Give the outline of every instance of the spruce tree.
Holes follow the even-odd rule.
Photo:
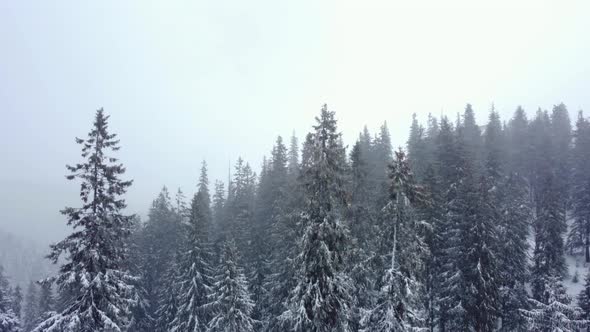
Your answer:
[[[435,141],[436,147],[436,163],[430,180],[431,198],[432,204],[436,203],[429,212],[433,223],[433,231],[434,235],[431,243],[433,284],[434,300],[432,306],[436,313],[435,323],[441,332],[452,331],[451,322],[452,318],[451,309],[456,303],[452,301],[454,292],[453,283],[457,281],[457,270],[460,239],[458,235],[458,226],[448,202],[457,202],[457,192],[458,184],[462,176],[459,160],[459,152],[456,134],[448,118],[444,117],[441,120],[439,133]]]
[[[415,114],[413,114],[409,138],[407,143],[408,157],[417,180],[420,181],[424,178],[428,162],[427,147],[425,139],[425,130],[419,123]]]
[[[142,288],[145,292],[145,299],[148,305],[148,315],[154,318],[159,317],[156,312],[160,309],[161,303],[170,293],[170,286],[174,281],[169,279],[172,264],[175,264],[175,259],[180,249],[179,244],[182,243],[181,238],[181,221],[184,217],[181,211],[175,211],[168,189],[164,186],[158,195],[153,201],[148,214],[148,219],[142,232],[142,236],[139,240],[140,253],[142,264],[140,268],[142,271],[141,282]]]
[[[306,228],[300,243],[300,252],[295,262],[299,268],[296,274],[297,282],[289,300],[289,311],[282,316],[293,324],[293,331],[312,331],[316,332],[333,331],[349,331],[351,297],[350,296],[351,286],[349,280],[342,273],[344,266],[346,246],[348,242],[347,230],[342,221],[340,208],[344,202],[342,178],[343,174],[341,161],[344,150],[340,143],[340,135],[337,131],[334,114],[324,105],[314,127],[314,132],[309,136],[309,158],[304,159],[304,182],[306,197],[306,206],[302,221]]]
[[[8,280],[4,274],[3,268],[4,267],[0,266],[0,332],[21,332],[20,326],[21,324],[17,314],[13,310],[13,305],[10,286]]]
[[[590,273],[587,273],[585,278],[584,287],[577,297],[577,303],[581,310],[581,318],[587,321],[590,321]],[[586,332],[590,331],[590,324],[586,328]]]
[[[545,284],[542,288],[543,292],[541,296],[541,301],[532,300],[533,309],[529,310],[521,310],[530,324],[529,330],[544,332],[576,332],[583,328],[587,328],[589,322],[582,319],[582,310],[578,307],[571,304],[571,299],[567,294],[565,289],[559,276],[550,276],[544,279]]]
[[[590,123],[583,116],[581,111],[576,124],[575,141],[572,162],[573,169],[572,174],[572,210],[573,222],[568,237],[567,248],[573,252],[584,252],[586,263],[590,262],[590,175],[587,168],[590,163]]]
[[[136,217],[133,222],[133,226],[129,243],[129,247],[130,251],[129,255],[128,264],[130,271],[138,278],[132,283],[136,290],[134,299],[130,310],[131,316],[127,332],[139,332],[153,329],[155,324],[154,319],[150,314],[150,305],[147,293],[144,287],[144,283],[146,272],[143,268],[147,266],[146,258],[143,254],[143,240],[145,229],[144,225],[139,217]]]
[[[214,315],[208,325],[207,331],[212,332],[250,332],[254,331],[257,323],[251,316],[254,305],[251,299],[246,278],[242,270],[238,265],[237,249],[233,241],[229,241],[224,247],[222,260],[221,260],[214,279],[213,292],[211,296],[212,301],[209,305],[213,311]]]
[[[506,132],[507,148],[507,169],[508,173],[515,173],[527,180],[531,180],[531,171],[528,164],[531,152],[529,125],[526,113],[523,108],[519,106],[510,120],[508,124]]]
[[[537,195],[540,200],[537,204],[539,208],[535,223],[535,247],[533,255],[533,265],[531,273],[531,286],[533,297],[540,302],[545,293],[544,287],[547,285],[547,279],[551,277],[564,276],[567,272],[567,268],[564,255],[564,244],[563,235],[567,230],[565,222],[565,218],[563,209],[560,203],[561,201],[557,196],[559,192],[554,176],[549,174],[540,185],[539,191]]]
[[[529,309],[526,285],[529,280],[529,245],[527,239],[533,218],[526,179],[514,172],[512,175],[505,179],[499,190],[500,200],[499,244],[498,262],[500,270],[500,286],[501,309],[502,331],[527,331],[528,325],[519,309]]]
[[[108,132],[108,118],[101,109],[96,112],[94,125],[87,139],[75,139],[82,147],[82,156],[84,162],[67,167],[71,174],[67,176],[68,180],[78,179],[82,181],[80,192],[82,206],[78,208],[68,207],[61,211],[68,219],[68,224],[74,228],[74,232],[61,241],[51,246],[50,259],[57,264],[61,255],[66,254],[66,261],[61,267],[58,275],[55,280],[60,290],[70,290],[74,292],[74,298],[65,309],[46,320],[37,327],[35,331],[88,331],[107,330],[120,331],[126,328],[133,290],[131,284],[133,277],[123,268],[126,260],[127,249],[125,244],[131,228],[132,216],[123,215],[122,211],[126,206],[125,201],[122,197],[132,182],[119,179],[126,172],[124,168],[111,153],[119,150],[119,141],[114,134]]]
[[[572,142],[571,123],[568,111],[564,103],[554,106],[551,115],[551,146],[552,150],[550,156],[552,160],[553,170],[556,175],[555,182],[555,189],[559,191],[557,197],[559,200],[559,204],[562,210],[562,214],[565,216],[570,203],[569,200],[570,196],[571,162],[571,144]]]
[[[287,155],[287,163],[285,168],[283,157],[273,158],[272,165],[274,182],[278,185],[274,190],[277,196],[273,204],[272,222],[270,236],[270,242],[272,246],[271,262],[270,263],[271,271],[265,282],[266,297],[264,303],[267,318],[265,330],[272,331],[282,331],[288,328],[280,317],[281,313],[287,310],[287,301],[290,291],[295,286],[294,273],[295,275],[294,257],[296,250],[296,244],[295,240],[301,233],[299,222],[299,217],[302,211],[302,193],[300,182],[299,150],[297,144],[297,138],[293,135]],[[282,150],[276,148],[277,152]]]
[[[177,282],[179,273],[179,269],[177,264],[179,253],[177,253],[162,277],[168,282],[167,292],[162,294],[161,297],[157,303],[157,308],[154,315],[157,317],[153,330],[160,332],[168,332],[172,325],[172,322],[177,318],[179,307],[179,299],[181,295],[179,290],[179,286]]]
[[[478,200],[476,208],[477,211],[469,212],[466,216],[471,225],[467,225],[467,232],[463,237],[466,244],[465,251],[465,261],[459,263],[463,266],[463,275],[466,282],[463,286],[466,292],[465,305],[467,316],[474,331],[489,332],[494,331],[499,313],[499,282],[500,278],[497,263],[497,257],[498,237],[495,226],[499,220],[499,214],[490,193],[495,189],[482,177],[479,186]],[[474,208],[470,200],[467,200],[470,208]]]
[[[22,310],[23,295],[21,289],[19,285],[15,286],[12,292],[12,307],[13,311],[17,316],[20,320],[21,316]]]
[[[371,170],[366,156],[370,154],[370,145],[365,144],[359,140],[353,147],[350,156],[350,187],[351,197],[349,211],[351,236],[355,244],[350,247],[351,259],[347,271],[356,286],[354,294],[354,314],[352,330],[360,328],[360,321],[368,310],[372,309],[375,305],[375,296],[373,296],[376,286],[376,280],[383,270],[373,269],[374,262],[375,238],[378,233],[375,228],[375,214],[371,200],[373,188],[369,185],[369,175]]]
[[[222,234],[226,225],[226,215],[225,210],[226,196],[224,183],[216,179],[214,187],[214,191],[212,199],[212,226],[211,237],[212,243],[214,243],[216,247],[221,240]]]
[[[424,287],[422,280],[424,269],[425,258],[428,253],[425,241],[420,235],[414,209],[417,204],[422,204],[425,200],[423,191],[415,182],[408,162],[403,151],[399,150],[390,169],[390,201],[382,210],[387,220],[386,227],[382,240],[382,247],[390,253],[382,257],[390,262],[389,267],[384,271],[377,305],[366,318],[369,331],[409,331],[424,326],[424,310],[423,305]]]
[[[55,314],[55,300],[51,283],[45,282],[40,283],[40,289],[38,299],[38,303],[37,307],[38,313],[41,319],[41,320],[45,320]]]
[[[31,331],[40,322],[39,320],[40,316],[39,311],[39,296],[38,287],[35,282],[31,281],[28,286],[25,298],[23,314],[23,331],[27,332]]]
[[[389,197],[388,178],[388,172],[387,174],[388,166],[393,162],[393,147],[391,141],[391,136],[386,122],[384,122],[380,129],[379,133],[373,141],[373,163],[374,167],[372,176],[374,185],[375,194],[376,196],[374,202],[377,208],[381,208],[387,204]]]
[[[254,217],[252,221],[249,238],[251,242],[250,262],[248,262],[246,272],[249,282],[250,290],[255,307],[252,316],[256,319],[260,319],[263,314],[263,301],[266,297],[266,289],[264,285],[270,273],[270,256],[268,250],[269,245],[272,249],[274,246],[270,241],[270,237],[272,224],[273,194],[273,190],[271,170],[271,162],[264,157],[263,163],[257,190],[254,211]]]
[[[239,251],[247,254],[250,253],[249,238],[249,228],[252,222],[254,211],[254,207],[256,187],[256,176],[249,164],[239,157],[234,168],[233,180],[229,186],[227,202],[226,203],[227,219],[228,225],[224,235],[225,239],[233,238],[236,242]]]
[[[178,310],[174,319],[169,326],[169,331],[201,331],[206,328],[209,318],[209,313],[206,307],[210,292],[211,278],[209,232],[211,221],[210,199],[206,163],[203,162],[198,186],[198,190],[191,203],[189,219],[185,230],[187,237],[180,259],[179,267],[180,275],[175,279],[179,286]]]

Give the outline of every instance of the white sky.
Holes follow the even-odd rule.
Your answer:
[[[202,158],[209,162],[211,179],[226,178],[228,161],[240,155],[257,167],[279,133],[287,138],[294,129],[302,139],[325,101],[336,113],[347,142],[351,143],[365,124],[373,131],[387,119],[395,145],[404,145],[413,112],[423,120],[429,112],[454,116],[469,102],[475,107],[480,124],[484,123],[492,102],[506,120],[519,103],[531,114],[539,107],[550,109],[555,104],[565,102],[574,118],[576,110],[589,108],[588,90],[590,79],[590,1],[493,1],[406,1],[412,5],[394,1],[273,1],[101,1],[92,3],[76,1],[0,1],[0,115],[0,229],[22,234],[27,231],[33,239],[56,239],[64,233],[64,220],[57,211],[67,204],[76,204],[78,186],[65,180],[65,164],[78,161],[79,150],[72,139],[87,134],[96,108],[103,107],[111,116],[111,128],[121,136],[122,148],[120,155],[135,183],[128,196],[130,211],[144,213],[163,184],[192,194]]]

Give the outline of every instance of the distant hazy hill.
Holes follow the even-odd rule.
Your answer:
[[[18,284],[25,287],[30,280],[37,280],[47,276],[56,268],[45,257],[49,251],[48,245],[42,245],[34,241],[24,239],[0,230],[0,263],[4,268],[6,274],[10,279],[11,284]]]

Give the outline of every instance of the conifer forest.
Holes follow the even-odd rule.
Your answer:
[[[590,0],[445,0],[124,0],[76,1],[0,0],[0,332],[590,332]]]
[[[571,116],[564,104],[530,113],[518,107],[511,118],[502,120],[493,107],[486,123],[477,123],[470,104],[455,118],[429,116],[426,123],[408,119],[410,134],[404,147],[394,149],[386,122],[374,134],[364,127],[352,146],[346,146],[338,128],[337,114],[323,104],[305,137],[277,137],[260,170],[253,168],[247,160],[237,159],[227,182],[209,180],[207,162],[203,160],[199,177],[193,180],[196,191],[192,196],[166,187],[153,199],[147,220],[126,213],[126,191],[134,182],[126,175],[124,142],[108,127],[112,120],[104,109],[97,110],[86,135],[75,139],[81,156],[68,164],[66,180],[79,189],[79,203],[60,210],[72,233],[49,247],[47,258],[57,266],[53,273],[20,289],[0,273],[0,331],[130,331],[214,331],[237,332],[260,331],[477,331],[588,331],[590,327],[590,274],[570,275],[565,255],[577,255],[584,263],[590,263],[590,120],[581,112]],[[572,279],[583,287],[577,296],[570,296],[566,290]]]

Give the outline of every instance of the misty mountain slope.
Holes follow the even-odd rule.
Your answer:
[[[22,287],[26,286],[32,280],[38,280],[51,274],[53,270],[51,262],[45,258],[48,251],[46,245],[40,245],[39,243],[19,237],[1,230],[0,231],[0,263],[4,268],[6,274],[12,283],[20,285]]]

